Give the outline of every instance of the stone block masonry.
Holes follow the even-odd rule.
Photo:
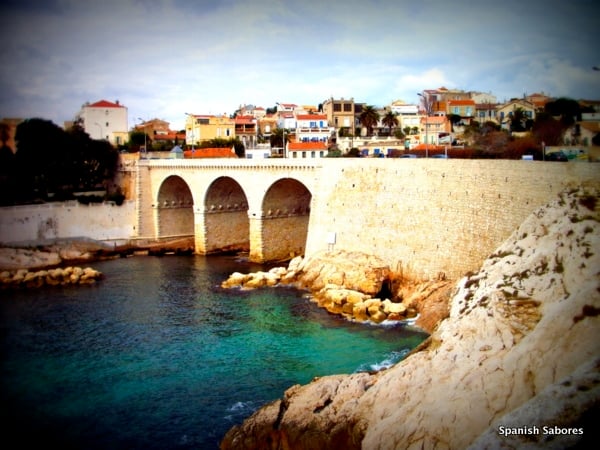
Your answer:
[[[393,270],[414,278],[429,279],[443,275],[450,278],[456,278],[476,269],[536,208],[554,199],[559,192],[570,186],[581,185],[600,186],[600,167],[593,163],[565,163],[501,160],[368,159],[357,160],[323,161],[322,184],[313,200],[306,249],[307,254],[330,248],[364,252],[378,256],[388,263]],[[335,232],[335,244],[331,244],[331,236]]]
[[[5,245],[27,241],[43,241],[49,239],[83,237],[101,241],[108,240],[130,239],[135,233],[135,205],[133,201],[126,201],[120,206],[109,203],[84,205],[73,201],[33,205],[28,205],[0,208],[0,244]]]

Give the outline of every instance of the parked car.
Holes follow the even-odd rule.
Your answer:
[[[448,156],[445,154],[435,154],[437,155],[432,155],[431,158],[444,159],[448,159]]]
[[[559,151],[554,152],[546,154],[545,160],[549,161],[569,161],[568,156],[564,152],[559,150]]]
[[[404,154],[399,157],[401,158],[417,158],[417,155],[413,154]]]

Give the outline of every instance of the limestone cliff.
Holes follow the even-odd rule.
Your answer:
[[[599,435],[591,419],[599,412],[600,398],[600,198],[599,192],[578,190],[561,194],[557,200],[537,210],[483,264],[480,270],[461,279],[451,300],[449,317],[442,322],[421,349],[390,369],[374,374],[363,373],[323,377],[305,386],[293,386],[278,400],[264,407],[226,435],[221,445],[222,449],[371,449],[565,448],[594,442]],[[519,434],[505,437],[507,429]]]

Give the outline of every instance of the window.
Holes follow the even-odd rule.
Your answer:
[[[315,151],[311,151],[311,158],[312,158],[314,159],[316,155]]]
[[[338,112],[340,112],[342,110],[341,105],[340,103],[334,103],[333,107],[333,111]]]
[[[471,116],[472,114],[472,107],[466,107],[466,114],[467,116]]]
[[[345,104],[344,105],[344,112],[351,112],[352,110],[352,104],[347,103]]]
[[[453,107],[453,113],[458,115],[460,111],[458,106],[454,106],[456,107]]]
[[[110,126],[109,125],[109,122],[106,122],[106,127]]]

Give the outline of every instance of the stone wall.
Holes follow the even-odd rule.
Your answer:
[[[318,161],[295,162],[270,160],[261,161],[229,160],[216,166],[214,162],[175,165],[176,161],[149,162],[140,169],[135,199],[120,206],[85,206],[73,203],[1,208],[0,213],[0,244],[44,238],[84,236],[100,240],[155,236],[155,229],[160,219],[162,233],[169,233],[169,227],[184,220],[190,233],[195,230],[196,234],[211,233],[206,226],[190,222],[205,216],[197,211],[181,211],[186,217],[159,217],[153,199],[165,177],[179,174],[197,198],[203,198],[211,183],[219,177],[228,176],[239,182],[249,202],[250,228],[246,224],[246,217],[238,218],[249,235],[251,257],[281,259],[299,251],[306,235],[305,255],[324,250],[358,251],[380,257],[394,270],[419,278],[436,278],[441,272],[452,279],[477,269],[481,263],[535,209],[551,200],[566,187],[577,184],[600,185],[600,167],[597,163],[550,162],[503,160],[325,158]],[[297,220],[279,221],[258,225],[254,223],[262,215],[263,199],[272,186],[283,178],[297,180],[311,193],[308,229],[305,215]],[[274,233],[286,231],[293,239],[287,240],[278,235],[277,242],[281,244],[270,249],[262,247]],[[196,237],[197,249],[221,242],[222,233],[217,233],[209,243],[204,235]],[[296,202],[297,191],[283,190],[290,205]],[[246,239],[237,235],[234,240],[223,245],[238,245]],[[279,253],[282,244],[290,245],[289,249]]]
[[[378,256],[388,263],[391,268],[419,278],[434,278],[441,272],[453,278],[477,269],[483,260],[515,230],[530,213],[553,198],[567,186],[578,184],[600,184],[600,167],[592,163],[567,163],[503,160],[369,159],[354,160],[341,159],[324,162],[320,190],[314,193],[306,249],[306,254],[333,248],[367,253]],[[335,244],[331,245],[331,234],[335,232]]]
[[[60,203],[51,203],[40,205],[29,205],[0,208],[0,244],[9,244],[17,242],[58,238],[64,238],[85,237],[97,240],[116,240],[129,239],[134,235],[135,213],[135,201],[126,201],[120,206],[109,203],[84,205],[74,201]]]

